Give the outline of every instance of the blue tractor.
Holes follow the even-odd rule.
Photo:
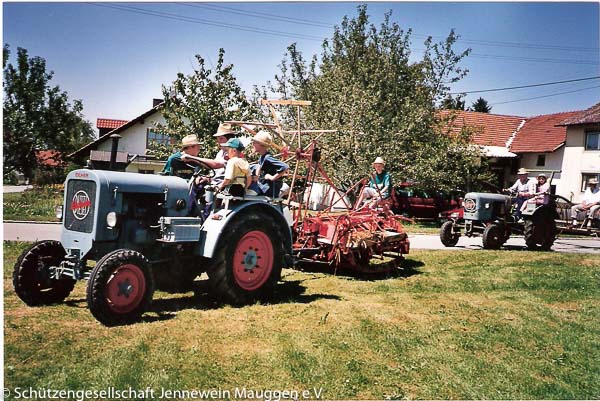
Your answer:
[[[547,199],[543,204],[528,203],[522,212],[522,221],[517,220],[514,215],[514,206],[511,196],[499,194],[474,192],[470,192],[465,195],[463,203],[464,213],[464,219],[453,218],[443,223],[440,229],[440,241],[448,248],[457,245],[462,229],[467,237],[482,235],[482,244],[484,249],[500,249],[512,234],[523,234],[527,249],[549,251],[553,245],[557,232],[555,219],[559,217],[556,210],[556,196],[548,194]]]
[[[169,290],[188,290],[199,273],[207,272],[210,290],[218,299],[231,304],[246,304],[269,296],[280,278],[282,267],[292,266],[291,215],[279,200],[260,196],[217,195],[217,206],[206,216],[190,215],[189,185],[184,179],[177,177],[85,169],[69,172],[65,184],[61,241],[46,240],[35,243],[21,254],[14,268],[13,283],[16,293],[27,305],[34,306],[62,302],[70,293],[78,280],[87,280],[87,304],[94,317],[107,326],[126,324],[136,321],[150,306],[155,288]]]

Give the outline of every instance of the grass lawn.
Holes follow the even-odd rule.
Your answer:
[[[55,216],[55,206],[63,204],[63,195],[62,186],[53,185],[53,186],[36,187],[25,191],[21,193],[3,193],[3,216],[4,220],[39,221],[58,221]]]
[[[152,309],[139,324],[108,329],[96,322],[86,308],[85,285],[81,282],[64,304],[37,308],[26,307],[13,293],[11,281],[12,266],[24,243],[4,243],[5,345],[5,388],[25,387],[61,389],[152,388],[159,394],[161,387],[172,389],[229,390],[233,399],[235,389],[305,390],[322,389],[323,399],[378,399],[395,398],[448,399],[600,399],[600,258],[593,255],[499,251],[413,251],[406,262],[404,271],[391,277],[367,280],[328,274],[286,270],[272,304],[237,308],[216,305],[206,298],[201,280],[195,293],[176,295],[157,292]]]

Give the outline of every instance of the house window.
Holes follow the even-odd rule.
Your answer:
[[[600,132],[587,132],[586,134],[586,138],[585,149],[588,150],[600,150]]]
[[[540,154],[539,156],[538,154],[536,166],[545,166],[545,162],[546,156],[545,154]]]
[[[584,192],[586,189],[588,185],[588,181],[593,178],[600,179],[600,174],[598,173],[583,173],[582,176],[582,187],[581,191]]]
[[[146,146],[148,147],[152,142],[167,146],[171,143],[171,138],[167,135],[160,133],[158,133],[149,128],[148,130],[147,128],[147,142]]]

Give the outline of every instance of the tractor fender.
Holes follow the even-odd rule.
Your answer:
[[[198,248],[196,253],[204,257],[212,258],[218,246],[222,234],[233,221],[242,213],[247,213],[251,211],[259,211],[275,221],[281,227],[281,231],[285,237],[280,239],[285,243],[286,254],[291,255],[292,241],[291,227],[284,216],[284,211],[277,206],[274,206],[265,202],[245,202],[234,205],[228,210],[223,209],[209,216],[203,225]]]

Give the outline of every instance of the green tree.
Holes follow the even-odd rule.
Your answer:
[[[68,94],[56,86],[49,86],[54,72],[46,72],[46,61],[40,57],[29,57],[27,49],[17,48],[16,65],[9,63],[10,54],[9,45],[5,43],[3,50],[4,95],[3,108],[3,130],[4,176],[15,170],[21,170],[30,180],[37,166],[36,152],[50,149],[60,151],[62,158],[94,138],[94,132],[91,124],[82,116],[83,105],[79,99],[69,103]]]
[[[225,51],[220,49],[214,71],[206,68],[205,61],[200,55],[196,55],[198,66],[191,75],[178,74],[176,80],[169,86],[163,86],[164,102],[162,112],[167,124],[156,124],[156,130],[177,139],[177,143],[185,135],[196,134],[204,149],[216,148],[216,142],[212,135],[216,132],[220,122],[231,120],[251,120],[257,118],[260,114],[260,109],[252,104],[246,97],[245,93],[238,84],[233,72],[233,64],[225,64],[224,57]],[[166,158],[172,149],[162,146],[154,145],[149,148],[149,152],[161,158]]]
[[[479,97],[472,105],[470,109],[471,110],[476,112],[489,113],[490,113],[492,108],[486,100],[481,97]]]
[[[454,98],[450,95],[449,95],[442,101],[441,106],[442,109],[453,110],[465,110],[465,101],[460,98],[462,97],[458,97]]]
[[[387,13],[382,24],[378,27],[369,23],[366,5],[361,5],[355,18],[344,17],[340,25],[335,27],[332,38],[324,40],[322,54],[306,61],[295,45],[290,45],[274,81],[254,93],[264,98],[270,91],[281,97],[313,101],[303,112],[307,128],[335,129],[339,134],[324,136],[321,141],[326,166],[339,181],[354,180],[367,174],[376,155],[384,157],[396,181],[409,178],[417,181],[426,186],[449,189],[464,185],[466,171],[475,174],[479,163],[479,151],[470,145],[470,135],[466,132],[449,135],[444,132],[445,123],[438,116],[439,106],[448,95],[450,84],[463,78],[467,72],[460,65],[461,60],[469,54],[469,49],[458,53],[453,50],[457,37],[452,30],[446,40],[435,44],[429,37],[425,42],[425,51],[422,61],[409,63],[411,30],[405,31],[397,24],[390,21],[391,12]],[[283,116],[293,125],[293,112]]]

